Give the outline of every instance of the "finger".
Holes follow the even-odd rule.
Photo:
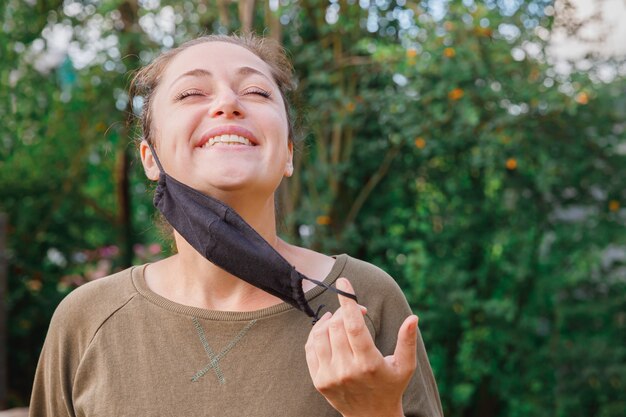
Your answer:
[[[333,313],[326,312],[317,322],[313,327],[309,335],[309,342],[307,342],[317,357],[318,366],[329,362],[331,358],[331,348],[328,331],[329,323]]]
[[[339,295],[339,299],[343,316],[343,321],[346,334],[353,353],[357,358],[371,355],[379,353],[375,346],[371,336],[365,324],[362,311],[355,301],[343,296]],[[349,281],[344,278],[337,279],[337,288],[348,293],[355,293]]]
[[[329,336],[331,347],[332,360],[336,365],[341,363],[345,364],[351,362],[353,357],[353,353],[344,326],[343,311],[340,307],[334,314],[329,323]]]
[[[313,328],[308,337],[307,341],[305,345],[305,352],[308,369],[312,379],[315,379],[319,368],[319,361],[315,349],[313,339]],[[320,320],[326,320],[328,317],[325,315],[320,318]],[[328,316],[332,313],[327,313]]]
[[[355,295],[354,290],[348,280],[344,278],[339,278],[336,285],[337,289],[340,289],[345,292]],[[342,306],[346,303],[355,303],[361,310],[364,316],[367,312],[367,308],[364,306],[356,303],[356,301],[348,297],[342,296],[344,295],[339,294],[338,296],[340,304],[340,306]],[[345,281],[348,283],[350,290],[346,290],[342,289],[342,286],[341,281]]]
[[[306,360],[309,372],[312,379],[315,379],[319,368],[319,361],[317,355],[313,346],[308,343],[305,346]]]
[[[414,315],[411,315],[404,321],[399,330],[397,342],[394,354],[395,363],[403,371],[412,373],[416,366],[416,353],[417,333],[418,317]]]
[[[354,290],[349,281],[345,278],[338,278],[336,282],[336,288],[342,291],[350,294],[355,295]],[[346,305],[357,305],[355,300],[345,296],[338,294],[338,297],[341,308]]]

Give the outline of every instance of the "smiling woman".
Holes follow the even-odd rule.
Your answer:
[[[293,131],[286,94],[293,88],[291,66],[280,46],[257,37],[211,36],[192,40],[158,58],[134,77],[131,92],[144,98],[140,155],[147,177],[158,182],[155,204],[173,226],[178,253],[158,262],[139,266],[82,286],[67,297],[55,312],[37,370],[31,405],[32,416],[218,415],[223,416],[442,416],[436,386],[414,316],[396,282],[378,268],[345,255],[329,256],[286,243],[277,236],[273,196],[281,181],[293,173]],[[314,327],[302,311],[315,318]]]

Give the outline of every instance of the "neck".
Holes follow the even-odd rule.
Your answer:
[[[208,309],[241,311],[250,310],[255,310],[275,304],[281,300],[255,287],[225,271],[207,260],[176,232],[174,232],[178,254],[171,258],[169,271],[178,278],[170,281],[172,287],[169,289],[175,293],[181,302]],[[270,245],[279,250],[280,240],[276,233],[276,223],[274,211],[274,200],[272,196],[260,204],[238,204],[236,208],[231,205],[243,219],[255,229]]]

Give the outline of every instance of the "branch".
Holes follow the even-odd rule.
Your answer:
[[[230,28],[230,21],[228,11],[228,3],[227,5],[228,0],[216,0],[219,16],[219,20],[221,25],[226,28]]]
[[[374,189],[384,177],[389,169],[390,166],[396,156],[400,152],[401,144],[392,146],[386,154],[381,164],[376,171],[370,178],[360,192],[352,205],[344,223],[344,231],[346,226],[353,223],[364,204]]]
[[[113,225],[117,224],[118,220],[115,215],[115,214],[110,212],[99,205],[95,200],[88,196],[80,192],[79,196],[83,204],[87,207],[91,208],[108,222]]]
[[[251,33],[254,19],[254,14],[255,0],[239,0],[239,14],[242,31],[245,34]]]

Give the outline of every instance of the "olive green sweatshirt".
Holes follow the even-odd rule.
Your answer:
[[[261,417],[294,416],[328,417],[340,415],[313,386],[306,363],[304,346],[311,328],[311,319],[286,303],[251,312],[212,311],[178,304],[151,292],[144,279],[144,266],[138,266],[81,286],[65,298],[54,314],[38,365],[29,414],[34,417],[210,416],[231,417]],[[393,354],[399,327],[411,311],[399,287],[386,273],[371,265],[340,254],[324,282],[330,286],[339,276],[351,280],[360,304],[369,308],[365,320],[379,350],[385,355]],[[442,416],[438,392],[421,338],[418,332],[417,369],[403,398],[406,416]],[[307,292],[307,298],[313,307],[325,303],[324,311],[335,311],[339,306],[336,294],[319,286]]]

